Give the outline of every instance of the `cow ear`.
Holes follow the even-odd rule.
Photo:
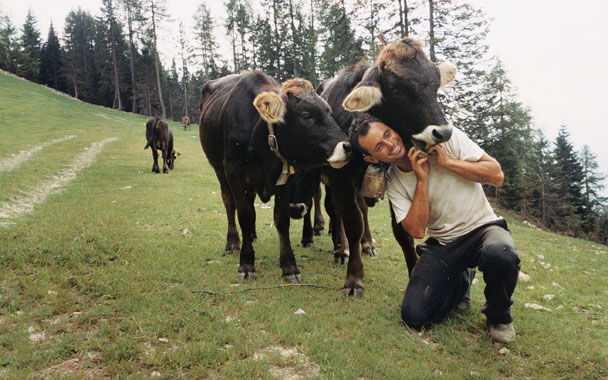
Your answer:
[[[263,92],[258,94],[254,100],[253,104],[263,119],[270,123],[283,122],[283,117],[285,113],[286,109],[285,104],[281,97],[277,94],[273,92]]]
[[[457,72],[457,68],[454,64],[447,62],[442,62],[436,64],[437,69],[439,70],[441,81],[439,89],[441,89],[454,80]]]
[[[372,67],[366,71],[361,81],[348,95],[343,102],[344,109],[351,112],[366,112],[374,106],[381,103],[382,99],[382,93],[379,81],[379,73],[377,67]]]

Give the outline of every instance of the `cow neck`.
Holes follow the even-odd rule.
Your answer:
[[[274,132],[273,126],[271,122],[267,122],[268,130],[268,144],[271,151],[275,153],[276,157],[282,162],[282,168],[281,173],[276,183],[277,186],[285,185],[290,175],[294,173],[294,167],[290,165],[284,157],[280,154],[278,145],[278,141]]]

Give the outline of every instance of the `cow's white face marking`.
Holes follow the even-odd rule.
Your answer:
[[[350,145],[346,142],[339,142],[334,149],[333,154],[326,161],[334,168],[338,169],[343,167],[349,162],[350,158],[350,150],[351,152]]]
[[[421,132],[412,136],[412,138],[432,145],[435,144],[447,141],[451,137],[452,131],[452,124],[440,125],[442,126],[430,125],[428,126]]]

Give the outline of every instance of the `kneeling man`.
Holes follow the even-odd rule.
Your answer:
[[[499,163],[459,130],[455,127],[450,141],[427,147],[430,156],[413,147],[408,150],[399,135],[388,126],[369,114],[360,114],[353,122],[349,131],[349,143],[364,155],[365,160],[372,163],[382,162],[391,164],[387,174],[387,193],[397,221],[411,237],[422,239],[427,229],[429,238],[423,243],[417,245],[416,250],[420,257],[411,274],[402,303],[401,315],[406,325],[419,330],[441,320],[454,308],[467,309],[470,284],[477,268],[484,274],[486,302],[482,311],[487,317],[490,334],[494,340],[505,343],[513,341],[516,337],[510,307],[513,302],[511,298],[517,283],[520,264],[515,245],[505,220],[496,216],[483,191],[481,184],[502,185],[503,174]]]

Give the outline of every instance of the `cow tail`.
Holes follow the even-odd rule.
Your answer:
[[[155,139],[155,135],[153,135],[155,134],[151,135],[146,144],[144,148],[145,149],[146,149],[153,144]]]

